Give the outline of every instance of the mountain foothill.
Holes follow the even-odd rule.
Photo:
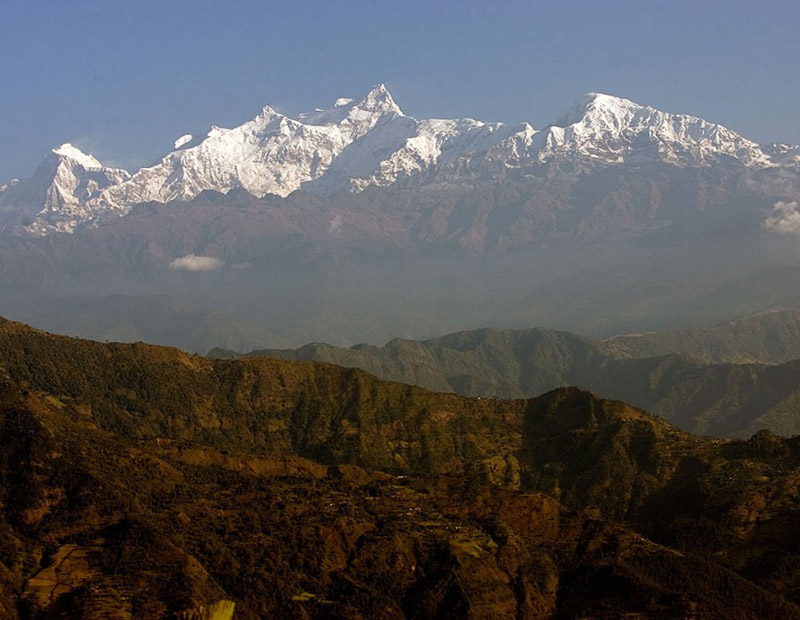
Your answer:
[[[560,388],[530,400],[473,399],[380,380],[360,370],[327,364],[265,358],[213,359],[142,343],[99,343],[49,334],[4,320],[0,324],[0,546],[0,607],[8,618],[82,617],[191,618],[229,611],[236,617],[526,618],[589,617],[800,618],[800,542],[796,535],[800,448],[796,441],[762,431],[742,441],[693,436],[642,410],[574,388]]]

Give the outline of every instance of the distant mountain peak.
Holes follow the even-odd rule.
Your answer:
[[[579,98],[571,108],[553,124],[558,127],[567,127],[574,124],[596,122],[601,119],[608,123],[612,118],[618,122],[646,108],[628,99],[602,93],[590,92]]]
[[[94,157],[85,153],[70,143],[65,143],[50,152],[39,165],[31,178],[10,183],[0,188],[0,227],[16,228],[20,226],[39,235],[57,231],[71,232],[76,225],[92,221],[95,212],[87,204],[106,188],[120,183],[131,177],[127,171],[105,166]]]
[[[67,142],[52,150],[52,153],[65,158],[70,159],[78,163],[88,170],[95,169],[100,169],[104,167],[98,160],[91,155],[85,153],[70,143]]]
[[[586,106],[607,107],[630,107],[639,108],[646,107],[626,98],[605,93],[595,92],[588,92],[578,102],[584,102]]]
[[[363,99],[356,107],[363,109],[385,113],[394,113],[398,115],[404,115],[399,106],[397,105],[385,84],[381,83],[372,88]]]
[[[584,94],[556,123],[539,132],[526,123],[515,126],[464,119],[416,119],[404,114],[384,83],[376,84],[360,100],[340,96],[331,107],[287,117],[267,104],[256,117],[230,130],[212,126],[204,138],[184,134],[159,163],[130,174],[103,167],[99,161],[67,142],[56,149],[34,176],[38,188],[49,184],[54,170],[62,165],[56,203],[48,197],[49,204],[70,204],[73,214],[67,225],[70,230],[87,222],[127,213],[135,203],[189,201],[206,189],[224,193],[240,188],[260,198],[268,194],[285,197],[302,187],[324,191],[346,189],[357,192],[369,186],[387,186],[398,182],[419,184],[503,174],[508,169],[524,170],[553,164],[559,169],[585,173],[597,166],[635,165],[658,162],[681,168],[702,166],[797,167],[800,162],[798,147],[758,145],[721,126],[687,115],[666,113],[617,96],[596,92]],[[24,212],[53,214],[39,198],[44,191],[14,192],[15,209],[25,201]],[[80,172],[103,172],[103,178],[79,181]],[[3,202],[12,201],[10,188],[5,188]]]
[[[264,105],[257,118],[270,118],[279,114],[275,109],[268,105]]]
[[[223,128],[216,125],[211,125],[205,137],[210,137],[219,136],[229,131],[229,129]]]
[[[644,106],[627,99],[600,93],[588,93],[579,99],[549,130],[545,147],[539,154],[539,162],[559,161],[576,163],[579,167],[592,162],[609,165],[658,161],[681,167],[737,164],[760,168],[778,165],[762,147],[727,128],[690,115],[666,113],[649,106]]]
[[[365,94],[361,100],[344,97],[337,98],[332,109],[317,108],[310,112],[301,113],[297,115],[297,120],[303,123],[311,125],[338,125],[343,122],[362,124],[366,121],[371,127],[380,117],[393,115],[398,116],[405,116],[384,84],[378,84]]]

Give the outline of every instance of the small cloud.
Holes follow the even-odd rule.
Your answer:
[[[779,201],[774,204],[770,214],[763,223],[763,228],[771,232],[782,234],[793,234],[800,235],[800,211],[798,211],[798,201],[786,202]]]
[[[342,215],[336,215],[331,221],[329,227],[329,234],[337,235],[341,232],[342,222]]]
[[[175,270],[198,271],[208,271],[217,270],[221,268],[225,265],[224,261],[214,257],[202,256],[197,256],[192,253],[179,258],[174,259],[170,264],[170,268]]]
[[[178,138],[174,143],[174,149],[178,149],[190,142],[191,142],[193,138],[192,134],[185,134]]]

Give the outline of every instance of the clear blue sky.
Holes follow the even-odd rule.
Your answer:
[[[69,140],[105,161],[134,169],[165,154],[179,135],[206,130],[210,124],[233,126],[255,116],[265,103],[289,114],[331,104],[337,96],[358,96],[378,82],[385,82],[405,112],[419,118],[468,116],[484,120],[531,121],[538,128],[552,121],[584,92],[597,91],[623,96],[671,112],[688,112],[726,125],[753,140],[800,143],[800,1],[669,1],[623,0],[496,2],[293,0],[218,0],[1,0],[0,5],[0,180],[29,176],[48,149]]]

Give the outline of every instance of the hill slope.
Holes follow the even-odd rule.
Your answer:
[[[530,618],[589,616],[612,619],[626,613],[660,617],[800,618],[799,540],[794,536],[800,480],[800,445],[762,432],[744,443],[696,438],[621,402],[604,401],[576,389],[562,389],[530,401],[473,400],[380,381],[362,372],[327,365],[264,359],[210,360],[151,345],[102,344],[48,335],[5,320],[0,323],[0,540],[3,549],[0,602],[7,617],[51,617],[70,610],[82,617],[173,617],[221,600],[233,600],[238,617],[515,617]]]
[[[636,357],[652,357],[674,353],[682,353],[708,363],[779,363],[800,359],[800,308],[777,308],[746,316],[711,327],[661,331],[630,335],[622,335],[611,339],[606,342],[621,354]]]
[[[657,413],[689,431],[720,436],[749,436],[763,427],[784,435],[800,434],[800,386],[795,379],[799,362],[779,364],[710,364],[705,359],[783,358],[796,352],[800,338],[796,338],[798,313],[795,309],[760,314],[711,328],[615,337],[605,341],[594,341],[565,332],[542,329],[508,331],[487,329],[453,334],[421,342],[395,339],[382,347],[366,345],[344,348],[314,343],[295,350],[263,350],[250,353],[287,359],[314,360],[361,368],[382,378],[470,396],[514,398],[535,396],[560,386],[576,385],[610,398],[617,398]],[[232,355],[223,351],[211,351],[212,356]]]

